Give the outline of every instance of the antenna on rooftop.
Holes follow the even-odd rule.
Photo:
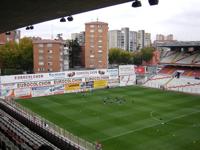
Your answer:
[[[51,38],[53,41],[53,24],[51,24]]]

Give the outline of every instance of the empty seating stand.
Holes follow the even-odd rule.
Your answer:
[[[6,113],[2,110],[0,108],[0,125],[1,137],[1,141],[0,148],[8,150],[6,149],[27,150],[37,150],[41,145],[45,144],[50,146],[54,149],[57,150],[58,148],[53,145],[38,135],[34,133],[27,128],[19,122]],[[6,148],[7,147],[9,148]]]
[[[38,139],[37,135],[38,137],[38,135],[50,143],[53,144],[56,149],[69,150],[84,150],[89,149],[84,147],[83,147],[77,143],[66,138],[62,135],[59,134],[59,133],[44,126],[44,123],[39,120],[36,121],[34,120],[35,116],[32,116],[23,111],[21,108],[16,105],[14,105],[8,101],[2,100],[0,100],[0,109],[1,109],[8,114],[13,117],[22,124],[27,127],[26,129],[25,127],[20,129],[22,131],[18,131],[19,134],[27,133],[26,132],[27,128],[30,129],[32,131],[31,134],[34,133],[34,136],[37,137],[36,139]],[[37,148],[41,141],[42,140],[36,141],[38,140],[32,140],[35,138],[33,137],[31,138],[28,136],[29,134],[25,135],[22,135],[26,137],[26,139],[29,139],[29,141],[28,145],[33,145],[33,141],[34,143],[35,148],[36,146]],[[84,145],[86,146],[93,150],[94,149],[94,145],[92,145],[89,143],[91,145]],[[89,144],[87,143],[83,142],[85,143],[83,144]]]

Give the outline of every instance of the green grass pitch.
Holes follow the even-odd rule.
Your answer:
[[[200,150],[200,96],[179,93],[134,86],[117,88],[110,89],[96,90],[85,95],[80,93],[76,94],[74,93],[68,94],[34,98],[27,100],[17,100],[17,102],[28,108],[63,128],[91,142],[100,141],[104,150]]]

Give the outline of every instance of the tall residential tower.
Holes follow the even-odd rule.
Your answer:
[[[108,32],[108,24],[103,22],[95,21],[97,22],[90,22],[85,24],[85,67],[88,68],[107,68],[108,66],[108,44],[107,46],[108,40],[108,36],[107,38]]]

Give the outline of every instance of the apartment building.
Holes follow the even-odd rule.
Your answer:
[[[71,36],[72,41],[73,40],[77,40],[77,42],[78,42],[80,46],[84,46],[85,44],[85,32],[83,31],[79,33],[72,33]]]
[[[151,46],[151,34],[149,33],[145,33],[145,31],[143,30],[139,30],[138,32],[134,31],[130,31],[129,28],[125,27],[127,28],[123,28],[120,30],[110,30],[108,35],[109,37],[109,49],[112,48],[120,48],[127,51],[131,52],[133,51],[142,49],[142,48]]]
[[[88,68],[107,68],[108,66],[108,24],[103,22],[95,21],[97,22],[90,22],[85,24],[85,67]]]
[[[33,40],[34,66],[34,72],[36,73],[53,72],[57,72],[61,71],[68,70],[69,66],[69,60],[68,56],[69,54],[69,50],[65,45],[64,41],[58,40],[35,40],[34,42]]]
[[[8,42],[17,42],[18,43],[20,39],[20,30],[13,30],[15,31],[11,31],[4,33],[0,34],[0,45],[3,45],[7,43]]]

